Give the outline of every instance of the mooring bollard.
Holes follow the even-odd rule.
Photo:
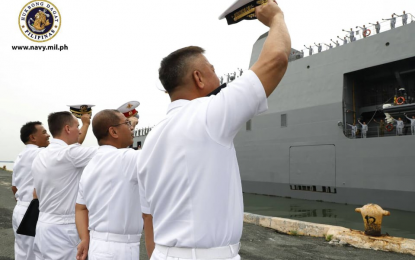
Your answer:
[[[362,215],[365,227],[365,234],[371,236],[381,236],[381,227],[383,216],[389,216],[391,212],[383,210],[379,205],[373,204],[368,204],[364,206],[364,207],[355,209],[356,212],[360,212]]]

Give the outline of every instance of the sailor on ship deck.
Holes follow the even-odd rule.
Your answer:
[[[344,30],[343,28],[343,31],[347,32],[350,34],[350,38],[349,36],[351,42],[353,42],[357,39],[353,36],[355,36],[355,31],[354,33],[353,28],[350,28],[350,31]]]
[[[406,115],[408,114],[404,114],[407,119],[411,122],[411,134],[414,135],[415,135],[415,116],[412,116],[412,118],[410,118]]]
[[[377,20],[376,24],[368,23],[375,26],[376,33],[379,34],[380,32],[381,25],[380,25],[378,21]]]
[[[390,25],[391,29],[394,29],[396,24],[396,17],[393,16],[396,14],[392,14],[391,17],[392,18],[384,19],[381,20],[390,20]]]

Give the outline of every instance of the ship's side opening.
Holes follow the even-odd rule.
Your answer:
[[[412,118],[415,114],[415,57],[410,58],[377,66],[349,73],[344,75],[343,113],[344,113],[343,125],[344,129],[344,134],[351,139],[358,138],[367,138],[382,137],[402,135],[411,135],[411,121],[406,118]],[[399,120],[400,117],[404,125],[403,130],[397,131],[397,122],[392,119]],[[352,125],[356,124],[358,131],[353,135]],[[367,131],[364,136],[364,127],[359,122],[367,124]]]

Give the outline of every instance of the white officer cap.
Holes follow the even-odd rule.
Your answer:
[[[136,109],[140,104],[140,102],[136,101],[131,101],[129,102],[128,102],[119,107],[117,110],[124,114],[125,117],[128,118],[135,116],[135,117],[139,118],[138,112]]]
[[[95,105],[85,104],[81,105],[67,105],[70,107],[70,111],[75,117],[80,118],[84,114],[88,114],[92,115],[92,107],[96,106]]]
[[[219,17],[220,20],[224,18],[226,18],[229,25],[237,23],[243,20],[252,20],[256,19],[255,11],[255,7],[259,6],[260,5],[265,4],[269,1],[267,0],[236,0],[226,11],[222,13]]]

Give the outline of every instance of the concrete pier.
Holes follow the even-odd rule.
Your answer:
[[[279,233],[273,229],[255,225],[253,224],[245,223],[241,242],[242,244],[240,254],[242,259],[247,260],[251,260],[302,259],[337,259],[341,260],[352,259],[375,259],[379,260],[388,259],[414,259],[412,255],[383,252],[370,250],[358,249],[353,247],[329,244],[324,238],[319,238],[304,236],[299,236],[293,233],[289,235]],[[12,213],[15,205],[15,201],[11,189],[11,173],[6,171],[0,170],[0,260],[10,260],[14,259],[14,236],[11,222],[12,218]],[[141,245],[140,260],[146,260],[148,259],[143,238]]]

